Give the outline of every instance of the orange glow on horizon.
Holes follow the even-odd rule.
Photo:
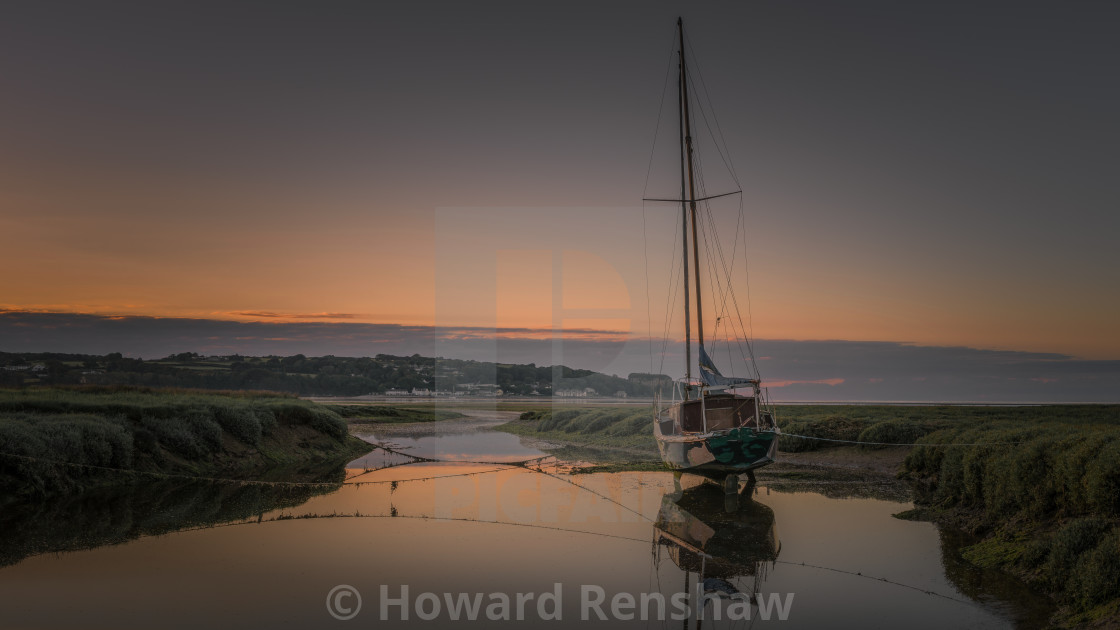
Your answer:
[[[490,239],[465,248],[464,276],[446,279],[435,255],[432,228],[398,219],[357,221],[345,228],[323,226],[293,210],[293,201],[271,200],[290,217],[276,226],[231,225],[229,230],[215,230],[172,213],[165,221],[135,221],[127,234],[118,228],[128,217],[63,219],[66,205],[80,202],[45,196],[30,211],[5,213],[0,234],[0,294],[8,310],[255,322],[328,322],[501,329],[501,336],[549,337],[556,325],[566,334],[598,339],[681,338],[680,307],[665,330],[667,282],[656,266],[669,254],[651,249],[650,297],[647,308],[642,242],[619,226],[581,252],[570,245],[587,240],[586,230],[550,232],[544,218],[516,227],[483,226],[462,239]],[[753,316],[752,336],[763,339],[889,341],[926,345],[1051,352],[1092,359],[1120,358],[1120,336],[1115,334],[1114,314],[1120,311],[1120,294],[1094,288],[1089,281],[1072,277],[1066,285],[1050,285],[1051,297],[1041,301],[1035,283],[1005,283],[996,294],[985,275],[912,277],[904,267],[869,267],[843,261],[826,264],[811,253],[787,258],[764,247],[752,259],[749,314]],[[744,322],[749,320],[745,287],[737,287]],[[457,285],[451,299],[438,303],[451,281]],[[533,246],[527,250],[506,249],[519,241]],[[228,200],[215,206],[236,216]],[[715,312],[707,311],[709,336]],[[0,201],[17,208],[11,196]]]

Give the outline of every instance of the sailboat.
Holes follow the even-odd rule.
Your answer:
[[[679,473],[688,472],[722,480],[727,491],[732,492],[738,487],[739,475],[745,474],[753,481],[753,470],[775,461],[780,431],[775,423],[772,409],[762,403],[762,390],[756,367],[755,378],[724,377],[705,348],[700,261],[697,231],[697,204],[721,195],[697,198],[697,174],[694,170],[694,151],[689,104],[689,78],[686,61],[683,21],[678,18],[679,60],[678,97],[681,148],[681,179],[679,200],[650,200],[680,202],[684,241],[682,246],[684,290],[685,378],[675,381],[670,399],[666,402],[659,393],[655,400],[653,429],[662,459],[668,467]],[[697,380],[693,377],[690,293],[694,293],[697,340]],[[694,277],[689,279],[690,240]]]

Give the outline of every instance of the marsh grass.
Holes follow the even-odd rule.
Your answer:
[[[344,420],[329,409],[288,396],[253,392],[213,392],[114,387],[84,390],[76,388],[0,390],[0,484],[16,496],[41,495],[56,491],[78,489],[109,478],[106,469],[199,473],[205,470],[213,472],[219,459],[224,469],[304,457],[300,444],[316,438],[306,434],[294,445],[292,431],[304,426],[323,438],[315,448],[324,452],[353,450]]]
[[[960,423],[928,433],[917,440],[923,444],[911,450],[905,462],[906,474],[917,483],[920,502],[943,514],[949,514],[988,538],[964,551],[965,557],[976,564],[1010,570],[1052,593],[1073,613],[1085,613],[1102,606],[1111,608],[1120,595],[1120,426],[1120,407],[1113,406],[1036,407],[1028,420],[1002,417]]]
[[[402,423],[429,422],[466,417],[461,413],[448,409],[436,407],[434,404],[401,406],[373,405],[324,404],[322,406],[350,422],[359,423]]]
[[[590,407],[588,408],[527,411],[515,421],[501,425],[496,428],[506,432],[573,444],[639,450],[656,453],[657,449],[653,436],[651,414],[649,407]]]

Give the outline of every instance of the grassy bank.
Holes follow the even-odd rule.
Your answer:
[[[986,414],[986,408],[870,406],[790,406],[778,407],[778,420],[783,432],[811,437],[838,440],[879,442],[899,444],[912,443],[923,435],[952,425],[955,410],[965,409],[966,418],[975,413]],[[563,443],[636,450],[657,454],[657,448],[652,432],[651,408],[643,407],[596,407],[560,408],[531,411],[521,414],[519,420],[497,427],[504,431]],[[787,436],[781,437],[778,450],[788,453],[835,448],[838,443]]]
[[[26,498],[116,484],[138,478],[119,470],[194,476],[233,477],[262,476],[273,470],[299,471],[303,467],[321,469],[324,460],[344,460],[368,450],[368,445],[348,435],[346,422],[333,411],[306,401],[269,393],[160,390],[137,388],[0,390],[0,487],[7,499]]]
[[[965,423],[926,434],[921,441],[929,445],[914,448],[905,461],[906,473],[916,482],[917,502],[925,508],[926,517],[956,525],[982,536],[982,541],[963,550],[964,558],[975,564],[1007,571],[1050,593],[1064,606],[1062,624],[1078,625],[1096,621],[1114,623],[1120,620],[1120,406],[1088,408],[1051,408],[1053,415],[1030,422],[994,421]]]
[[[649,407],[582,407],[574,409],[535,410],[522,413],[518,420],[497,426],[497,430],[575,446],[631,450],[656,455],[657,449],[652,433],[652,422]]]
[[[392,405],[357,404],[322,404],[321,406],[337,414],[349,423],[388,423],[392,424],[426,422],[454,419],[465,417],[462,413],[448,409],[437,407],[433,404],[400,406]]]

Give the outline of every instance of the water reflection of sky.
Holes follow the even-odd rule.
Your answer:
[[[668,598],[683,589],[686,575],[665,550],[657,545],[655,523],[666,494],[673,492],[672,476],[666,473],[551,476],[519,468],[457,463],[407,465],[369,472],[354,468],[348,485],[294,507],[269,512],[244,523],[141,539],[122,545],[59,555],[36,556],[0,571],[0,608],[9,627],[55,627],[96,626],[122,628],[174,627],[305,628],[337,624],[325,611],[326,592],[338,584],[351,584],[364,595],[364,609],[351,623],[365,627],[378,623],[379,588],[384,584],[395,597],[406,584],[412,593],[541,593],[562,585],[563,621],[547,623],[554,627],[616,627],[618,620],[580,622],[580,585],[599,585],[609,594],[661,592]],[[962,627],[1005,628],[1009,622],[982,606],[925,594],[926,590],[965,600],[944,575],[937,532],[933,525],[890,518],[908,505],[869,499],[832,499],[813,493],[776,493],[760,487],[753,499],[771,509],[781,545],[776,564],[768,562],[760,593],[795,593],[789,621],[753,622],[785,628],[889,627],[926,628]],[[483,453],[473,448],[473,440],[457,441],[454,451],[464,457],[525,454],[515,450]],[[443,615],[424,627],[448,628],[461,626]],[[631,625],[665,627],[661,622],[634,620]],[[477,438],[492,445],[502,438],[480,433]],[[518,628],[542,625],[532,614]],[[803,563],[864,574],[860,576],[807,566]],[[704,627],[732,627],[725,622],[706,621]],[[920,590],[877,581],[879,576]],[[752,588],[746,581],[732,579],[742,590]],[[422,437],[414,440],[418,449],[429,443]]]

